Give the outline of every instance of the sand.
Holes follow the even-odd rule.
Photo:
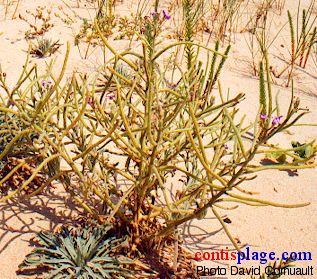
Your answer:
[[[272,207],[261,207],[257,208],[243,205],[232,211],[219,210],[222,215],[228,217],[232,222],[228,226],[233,236],[243,245],[249,245],[252,251],[275,251],[278,255],[283,252],[302,251],[311,252],[313,260],[297,262],[296,266],[302,267],[313,266],[316,270],[317,248],[316,244],[317,224],[317,173],[315,169],[300,170],[297,174],[284,171],[271,171],[261,172],[256,179],[244,184],[245,189],[260,192],[259,197],[287,204],[310,202],[309,206],[296,209],[288,209]],[[24,37],[25,30],[30,29],[26,23],[18,18],[18,14],[27,15],[26,10],[33,11],[40,5],[52,10],[51,14],[53,26],[45,36],[59,41],[62,45],[56,54],[51,57],[40,59],[32,56],[30,64],[37,63],[43,70],[50,59],[55,59],[57,69],[62,63],[67,41],[71,42],[71,52],[66,74],[70,74],[74,71],[92,73],[102,65],[103,57],[100,49],[91,47],[87,60],[82,58],[88,45],[81,44],[81,53],[74,44],[74,36],[78,31],[82,22],[81,18],[92,18],[94,14],[93,4],[83,1],[78,2],[72,1],[31,1],[20,0],[15,19],[11,18],[17,1],[12,3],[6,20],[4,17],[4,5],[0,3],[0,63],[3,71],[7,73],[8,84],[14,85],[25,61],[28,44]],[[70,223],[80,212],[70,201],[69,195],[58,188],[18,204],[15,200],[0,204],[1,215],[0,228],[0,278],[9,279],[18,278],[15,272],[25,255],[33,248],[31,239],[42,229],[53,230],[62,223]],[[237,32],[230,35],[233,41],[231,53],[220,78],[225,93],[229,88],[232,96],[240,92],[245,93],[246,99],[240,105],[241,113],[245,113],[249,121],[254,118],[258,108],[258,78],[252,76],[250,65],[251,55],[247,45],[249,36],[247,32],[241,33]],[[232,246],[217,220],[211,217],[205,220],[194,220],[190,226],[186,225],[182,229],[184,233],[184,245],[191,250],[193,254],[197,251],[214,251],[218,249],[232,249]],[[317,123],[317,68],[310,59],[305,70],[296,69],[294,77],[295,93],[301,100],[301,107],[308,107],[311,112],[305,116],[301,122]],[[289,134],[283,133],[273,142],[283,147],[289,147],[292,140],[307,142],[317,138],[317,127],[293,127]],[[273,55],[271,61],[274,68],[281,69],[288,53],[282,45],[286,45],[289,39],[289,32],[286,26],[279,34],[277,39],[269,50]],[[292,13],[296,13],[297,1],[287,1],[281,16],[275,15],[270,34],[274,36],[287,21],[286,10],[289,9]],[[286,82],[284,78],[276,80],[277,84],[273,85],[273,94],[279,94],[281,107],[285,114],[292,90],[283,86]],[[131,2],[123,0],[115,10],[119,14],[127,14],[134,7]],[[201,264],[216,267],[235,263],[231,261],[214,262],[207,261]],[[123,50],[129,41],[113,41],[116,47]],[[67,14],[74,21],[69,24],[53,14],[58,13],[65,19]],[[317,278],[317,269],[315,275],[308,277],[297,275],[288,278]],[[248,276],[228,276],[228,278],[248,278]],[[310,4],[307,0],[302,2],[304,6]],[[251,262],[256,267],[259,262]],[[139,47],[137,41],[134,47]],[[205,34],[204,39],[209,37]]]

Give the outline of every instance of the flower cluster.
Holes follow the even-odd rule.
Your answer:
[[[273,118],[272,123],[274,125],[279,125],[281,122],[281,118],[284,116],[277,116]]]
[[[42,88],[45,89],[49,89],[52,85],[52,81],[50,80],[42,80],[41,85]]]
[[[283,116],[281,115],[279,116],[273,117],[272,120],[272,125],[275,126],[279,125],[281,122],[281,120]],[[261,113],[260,115],[260,119],[264,121],[265,120],[269,118],[269,116],[265,114]]]
[[[156,11],[150,13],[150,16],[146,16],[144,17],[144,21],[141,26],[140,31],[140,33],[146,35],[144,36],[148,38],[148,41],[151,41],[151,37],[155,37],[161,31],[161,27],[164,21],[172,19],[170,15],[166,10],[162,10],[162,14]]]
[[[165,20],[170,20],[171,18],[171,17],[167,11],[165,10],[162,11],[163,17]],[[157,12],[152,12],[151,15],[153,17],[159,17],[159,13]]]

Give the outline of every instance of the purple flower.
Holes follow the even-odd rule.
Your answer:
[[[163,15],[166,20],[170,20],[171,18],[171,17],[168,13],[167,11],[163,10]]]
[[[260,116],[261,121],[262,120],[265,120],[269,117],[265,114],[261,113]]]
[[[42,80],[41,85],[43,88],[48,88],[52,85],[52,81],[48,80]]]
[[[274,125],[279,125],[282,117],[284,116],[277,116],[273,118],[272,123]]]

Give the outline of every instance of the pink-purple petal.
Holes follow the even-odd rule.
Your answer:
[[[170,20],[171,18],[171,17],[168,13],[167,11],[163,10],[163,15],[166,20]]]
[[[279,125],[281,121],[281,118],[284,116],[277,116],[273,118],[272,123],[274,125]]]

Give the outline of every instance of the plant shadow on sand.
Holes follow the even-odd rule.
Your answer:
[[[78,223],[78,219],[81,215],[81,211],[77,209],[75,204],[71,201],[70,197],[68,197],[58,187],[53,189],[51,188],[36,196],[29,199],[18,201],[16,198],[0,204],[1,215],[0,224],[0,254],[5,251],[12,242],[27,234],[30,234],[30,243],[32,246],[32,239],[35,234],[42,230],[55,231],[61,224],[74,225]],[[28,241],[24,239],[23,241]]]
[[[265,159],[262,159],[260,163],[261,163],[261,165],[265,166],[274,165],[278,165],[278,163],[277,163],[273,160],[267,158],[263,158]],[[278,170],[281,171],[287,172],[287,174],[291,177],[298,176],[298,174],[296,170]]]
[[[208,229],[203,228],[199,222],[193,220],[187,223],[182,227],[181,231],[181,235],[183,235],[183,241],[186,247],[191,250],[194,256],[195,251],[200,250],[204,250],[208,249],[208,251],[219,251],[225,247],[229,247],[229,251],[231,251],[231,246],[233,252],[235,249],[232,245],[232,243],[215,243],[211,241],[214,236],[223,232],[224,228],[218,225],[216,217],[208,217],[203,220],[208,221],[209,227],[211,224],[219,228],[211,230],[206,230]],[[250,244],[241,244],[240,240],[237,237],[236,240],[240,246],[242,248]],[[224,220],[231,222],[232,221],[226,215],[222,216],[223,221]]]

